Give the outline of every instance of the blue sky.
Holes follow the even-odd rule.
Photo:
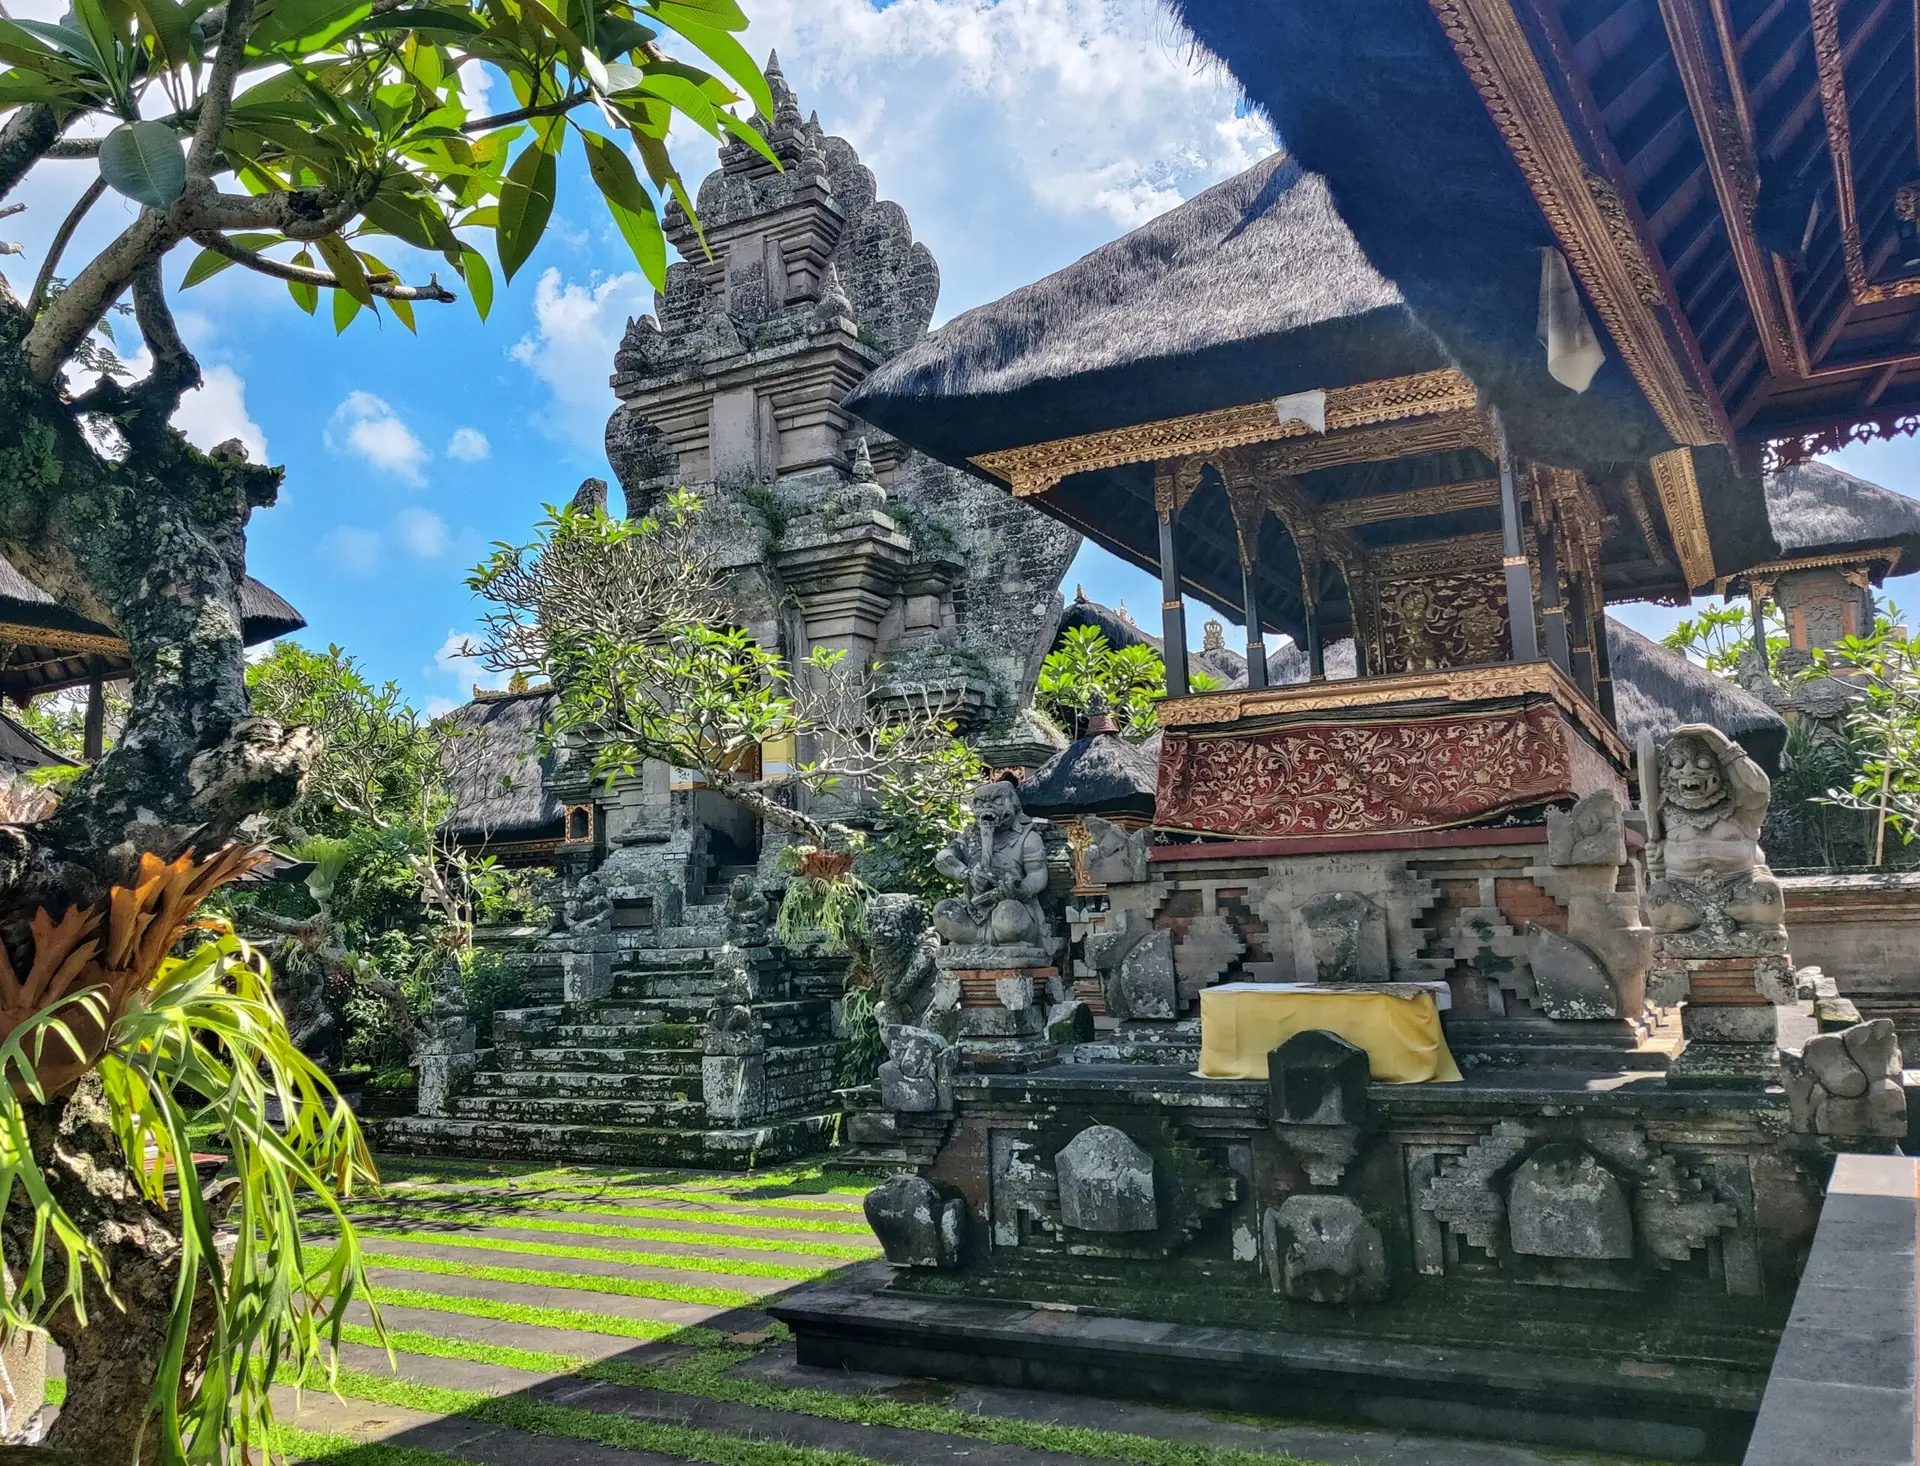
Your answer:
[[[310,643],[337,642],[436,711],[465,697],[477,671],[450,654],[476,618],[463,576],[495,540],[525,538],[543,503],[565,500],[584,476],[610,477],[601,444],[612,352],[626,318],[652,306],[628,252],[576,175],[539,250],[481,324],[468,305],[418,307],[419,334],[364,318],[338,337],[325,315],[306,317],[278,284],[231,269],[179,297],[182,329],[208,374],[177,420],[203,446],[235,436],[288,471],[281,504],[253,520],[250,566],[307,614]],[[1049,272],[1258,159],[1273,143],[1226,75],[1194,57],[1155,0],[747,0],[756,55],[775,45],[802,105],[855,145],[941,264],[943,288],[936,322]],[[44,166],[20,196],[31,207],[0,230],[27,245],[26,259],[0,258],[16,289],[93,166],[80,163]],[[1100,552],[1085,550],[1064,584],[1152,619],[1158,585]],[[1906,441],[1851,450],[1841,466],[1920,496],[1920,447]],[[110,194],[90,219],[68,262],[122,227],[130,216]],[[690,179],[712,168],[712,143],[696,132],[675,149]],[[1657,634],[1684,612],[1628,607],[1625,619]],[[56,19],[64,0],[12,0],[12,13]]]

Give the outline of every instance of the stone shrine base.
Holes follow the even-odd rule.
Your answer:
[[[1320,1420],[1647,1455],[1661,1460],[1738,1460],[1767,1378],[1765,1362],[1744,1369],[1658,1365],[1623,1357],[1611,1368],[1514,1349],[1386,1341],[1354,1329],[1321,1332],[1194,1325],[1120,1316],[1091,1308],[970,1296],[926,1296],[892,1286],[887,1264],[868,1264],[784,1296],[767,1311],[793,1331],[802,1367],[904,1374],[1006,1388],[1058,1391],[1253,1415]],[[1448,1307],[1437,1287],[1432,1305]]]
[[[922,1374],[983,1385],[1062,1390],[1249,1413],[1466,1433],[1680,1460],[1736,1460],[1756,1413],[1812,1229],[1830,1153],[1791,1130],[1779,1091],[1673,1088],[1658,1069],[1469,1071],[1463,1084],[1360,1083],[1330,1122],[1309,1101],[1291,1117],[1266,1081],[1205,1080],[1169,1064],[1086,1062],[1113,1044],[1095,1041],[1067,1061],[1021,1075],[961,1071],[948,1113],[911,1117],[911,1132],[869,1139],[916,1184],[965,1206],[959,1265],[878,1266],[788,1293],[773,1310],[793,1330],[802,1364]],[[1090,1202],[1121,1221],[1086,1222]]]

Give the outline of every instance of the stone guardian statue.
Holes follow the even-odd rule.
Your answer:
[[[1035,947],[1050,955],[1057,945],[1038,900],[1048,881],[1044,842],[1033,821],[1023,813],[1015,785],[1004,780],[977,785],[969,799],[973,822],[934,859],[937,870],[963,887],[964,895],[939,901],[934,910],[934,926],[944,940],[958,946]]]

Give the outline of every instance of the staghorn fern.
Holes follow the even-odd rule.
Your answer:
[[[371,1300],[359,1242],[338,1201],[377,1177],[357,1122],[324,1074],[296,1048],[274,999],[266,961],[223,922],[193,915],[206,893],[253,863],[254,853],[231,848],[203,861],[144,858],[135,887],[114,889],[106,905],[34,922],[35,959],[23,981],[0,954],[0,1027],[0,1199],[32,1212],[31,1244],[0,1307],[5,1330],[41,1329],[64,1307],[86,1327],[85,1273],[112,1289],[108,1256],[62,1208],[32,1152],[26,1104],[44,1104],[90,1069],[96,1070],[126,1163],[147,1201],[169,1216],[182,1247],[168,1335],[146,1422],[162,1466],[227,1460],[234,1446],[265,1448],[274,1417],[269,1387],[277,1372],[331,1371],[350,1299]],[[235,1235],[229,1256],[216,1250],[214,1217],[194,1178],[192,1135],[211,1128],[226,1135],[239,1188],[224,1227]],[[183,1391],[195,1294],[204,1285],[214,1304],[212,1338],[199,1381]],[[300,1207],[318,1202],[336,1235],[330,1250],[316,1254],[302,1243]],[[169,955],[190,928],[200,939],[188,956]],[[47,1286],[47,1261],[63,1262],[58,1288]]]

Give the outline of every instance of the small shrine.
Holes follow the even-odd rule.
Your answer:
[[[1806,1043],[1782,887],[1759,842],[1786,724],[1766,703],[1607,621],[1610,601],[1684,597],[1781,556],[1762,482],[1722,448],[1666,436],[1618,377],[1556,250],[1536,253],[1542,340],[1471,373],[1357,245],[1323,180],[1279,155],[1049,278],[962,316],[869,376],[849,406],[896,437],[986,478],[1159,577],[1168,690],[1154,743],[1123,746],[1101,718],[1043,768],[975,795],[976,823],[938,862],[962,893],[932,910],[884,897],[887,1067],[847,1117],[852,1156],[900,1170],[867,1204],[892,1269],[806,1288],[777,1305],[807,1364],[876,1368],[905,1351],[933,1374],[1173,1399],[1184,1405],[1428,1421],[1680,1458],[1736,1452],[1763,1388],[1834,1149],[1890,1147],[1907,1133],[1891,1025],[1866,1023]],[[1227,685],[1194,691],[1184,604],[1192,598],[1244,628],[1243,654],[1210,633],[1200,653]],[[1129,623],[1080,600],[1068,615],[1125,636]]]

